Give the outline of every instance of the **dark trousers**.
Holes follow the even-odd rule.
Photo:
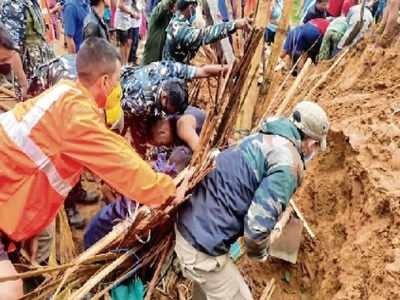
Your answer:
[[[129,58],[128,62],[136,64],[137,58],[137,52],[139,41],[139,27],[135,28],[132,28],[132,43]]]

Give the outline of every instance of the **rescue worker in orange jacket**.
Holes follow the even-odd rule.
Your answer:
[[[118,192],[143,204],[155,206],[159,205],[175,195],[176,189],[172,179],[166,175],[154,172],[130,146],[128,142],[107,128],[99,110],[106,105],[107,96],[118,83],[121,65],[119,55],[113,46],[103,39],[93,38],[87,40],[78,52],[77,63],[78,81],[64,80],[37,97],[16,105],[13,110],[0,115],[0,277],[14,275],[16,271],[9,259],[4,248],[5,240],[17,242],[32,239],[52,222],[69,191],[78,181],[83,168],[87,168],[106,182]],[[0,283],[0,299],[16,299],[23,295],[21,280]],[[32,246],[32,256],[35,249]]]

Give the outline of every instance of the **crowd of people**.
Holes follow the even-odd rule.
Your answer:
[[[7,80],[16,78],[15,89],[22,100],[13,109],[0,115],[0,277],[15,275],[17,271],[13,264],[21,247],[27,248],[33,262],[46,263],[52,226],[56,214],[64,205],[71,226],[79,229],[85,227],[84,246],[88,248],[112,230],[117,220],[124,219],[138,205],[147,205],[154,208],[175,198],[179,201],[184,197],[185,185],[176,188],[173,178],[189,164],[192,154],[199,147],[201,130],[206,118],[206,112],[190,104],[187,82],[196,78],[207,78],[226,73],[229,68],[227,64],[209,64],[198,66],[190,64],[201,47],[231,36],[234,32],[250,29],[253,19],[246,17],[231,20],[221,7],[222,22],[200,28],[193,25],[198,9],[198,0],[172,0],[150,1],[145,5],[134,0],[67,0],[63,1],[15,0],[0,0],[0,71]],[[249,136],[217,155],[214,170],[195,187],[189,200],[180,208],[175,224],[176,242],[175,251],[180,262],[183,275],[194,282],[194,299],[253,299],[249,288],[228,255],[230,245],[243,235],[248,255],[263,262],[268,256],[269,235],[302,179],[305,163],[326,147],[329,120],[323,109],[313,102],[302,101],[294,109],[289,118],[266,119],[259,132]],[[383,10],[382,0],[360,5],[354,0],[305,1],[303,23],[289,30],[281,55],[288,65],[296,64],[299,69],[308,56],[314,61],[329,59],[345,47],[356,43],[377,17],[382,19],[384,37],[393,33],[393,9],[399,10],[397,1],[389,1],[387,10]],[[99,201],[99,195],[85,191],[80,183],[83,170],[88,170],[101,180],[103,207],[87,225],[75,206],[77,201],[91,203]],[[269,48],[274,41],[285,0],[274,0],[270,7],[271,19],[265,30],[265,42]],[[22,280],[0,281],[0,299],[17,299],[23,295]],[[55,56],[53,39],[65,41],[66,54]],[[138,44],[147,29],[143,57],[138,58]],[[155,153],[150,150],[155,147],[164,149]],[[254,3],[250,1],[242,7],[252,7]]]
[[[389,1],[388,7],[385,10],[386,0],[380,0],[360,1],[354,0],[310,0],[304,1],[300,24],[291,25],[288,30],[287,35],[280,57],[280,61],[275,70],[294,68],[293,74],[296,75],[309,57],[315,64],[319,61],[328,60],[332,58],[346,47],[356,44],[362,37],[374,22],[381,22],[381,29],[382,37],[378,44],[385,46],[392,36],[396,26],[398,8],[394,6],[396,1]],[[265,46],[264,47],[263,60],[260,66],[258,83],[263,83],[263,71],[270,55],[271,49],[283,10],[284,0],[275,0],[270,2],[269,9],[270,21],[265,30],[264,37]],[[393,18],[392,21],[387,22],[388,18]]]

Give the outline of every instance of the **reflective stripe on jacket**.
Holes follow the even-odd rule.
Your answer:
[[[103,179],[117,191],[144,204],[161,204],[175,193],[175,187],[171,179],[166,175],[154,172],[148,164],[143,161],[124,139],[106,128],[96,103],[84,87],[72,81],[62,81],[50,89],[32,100],[17,104],[13,110],[0,115],[0,230],[16,241],[27,239],[35,235],[45,228],[55,216],[69,190],[76,184],[84,166]]]

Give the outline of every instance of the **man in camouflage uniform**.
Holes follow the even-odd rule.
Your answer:
[[[288,206],[288,202],[301,182],[303,175],[304,163],[315,155],[319,148],[324,151],[326,147],[326,137],[329,127],[328,117],[322,108],[313,102],[304,101],[296,105],[290,118],[277,118],[266,120],[259,132],[245,138],[236,146],[224,151],[217,156],[214,169],[193,189],[191,198],[180,207],[176,223],[176,243],[175,248],[184,276],[194,282],[193,299],[232,300],[253,299],[250,291],[237,268],[228,256],[229,247],[243,234],[248,256],[257,260],[265,261],[268,256],[269,236],[284,209]]]
[[[41,8],[37,0],[2,0],[0,3],[0,20],[4,25],[14,41],[14,42],[18,44],[21,50],[21,57],[25,73],[28,78],[32,76],[35,67],[48,61],[54,57],[54,53],[46,41],[45,34],[46,26],[42,14]]]
[[[125,117],[125,125],[129,126],[135,148],[141,155],[145,155],[146,149],[145,143],[150,137],[149,127],[152,121],[177,113],[182,114],[188,105],[188,94],[185,80],[215,76],[223,72],[227,71],[227,66],[213,65],[205,65],[200,67],[196,67],[170,61],[161,61],[152,63],[142,67],[127,67],[122,71],[121,82],[123,93],[121,102]]]
[[[246,18],[217,24],[203,28],[196,28],[192,26],[193,20],[194,22],[197,3],[196,0],[178,0],[176,4],[176,12],[174,17],[170,22],[166,30],[167,35],[163,51],[163,60],[173,60],[178,62],[187,63],[194,57],[201,46],[213,43],[222,39],[233,33],[238,29],[246,29],[250,27],[251,20]]]
[[[74,80],[77,78],[76,61],[76,54],[68,54],[63,56],[57,57],[47,62],[36,67],[32,75],[29,79],[29,86],[28,93],[33,96],[35,96],[43,92],[47,89],[53,86],[62,79],[67,79]]]

